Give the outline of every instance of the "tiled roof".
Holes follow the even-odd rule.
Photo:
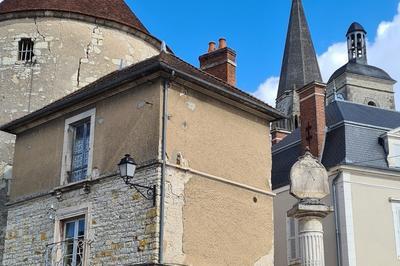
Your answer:
[[[190,79],[194,82],[198,82],[203,85],[209,85],[214,88],[214,92],[236,101],[241,101],[248,106],[256,109],[267,114],[275,119],[282,119],[282,114],[268,104],[245,92],[191,65],[170,53],[162,52],[158,55],[128,67],[121,70],[115,71],[82,88],[32,113],[20,118],[0,127],[0,130],[13,133],[15,129],[25,124],[45,116],[63,109],[114,88],[116,86],[161,70],[175,71],[179,75],[186,79]]]
[[[144,26],[123,0],[5,0],[0,3],[0,14],[3,14],[16,12],[39,11],[59,11],[75,13],[116,22],[135,28],[143,32],[148,33],[147,29]]]

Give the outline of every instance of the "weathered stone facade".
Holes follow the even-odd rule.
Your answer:
[[[147,263],[157,262],[158,256],[159,217],[156,208],[151,200],[144,199],[138,192],[129,188],[118,176],[113,176],[91,181],[90,192],[85,192],[83,188],[70,190],[61,194],[60,201],[53,195],[44,195],[35,199],[27,200],[14,204],[10,206],[8,221],[8,228],[6,233],[5,250],[3,265],[44,265],[45,260],[46,248],[49,250],[57,237],[54,232],[58,232],[57,224],[61,218],[78,209],[87,209],[87,227],[86,231],[88,243],[87,248],[87,265],[119,265]],[[145,185],[159,184],[160,170],[159,165],[151,165],[137,170],[135,177],[138,183]],[[50,218],[52,205],[54,209],[55,220]]]
[[[380,79],[368,76],[364,76],[350,73],[344,73],[344,74],[335,79],[330,81],[327,86],[327,104],[331,103],[335,98],[335,89],[336,91],[336,97],[353,102],[361,104],[369,105],[373,104],[377,107],[385,109],[395,110],[394,87],[395,81]]]
[[[0,22],[0,51],[1,55],[0,62],[0,104],[2,108],[0,115],[0,124],[3,124],[42,107],[100,78],[109,73],[158,54],[158,49],[140,38],[121,30],[114,29],[101,25],[68,19],[47,17],[37,18],[13,19]],[[32,63],[18,62],[18,42],[23,38],[31,38],[34,42],[34,57]],[[0,160],[11,164],[13,155],[14,137],[0,132]]]
[[[3,163],[0,163],[0,266],[1,264],[3,255],[4,247],[4,239],[6,230],[7,222],[7,209],[6,202],[8,201],[9,187],[9,183],[11,178],[12,172],[12,167]]]

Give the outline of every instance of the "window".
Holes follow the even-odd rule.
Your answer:
[[[69,176],[69,182],[76,182],[85,179],[87,175],[88,160],[90,147],[89,148],[90,140],[90,120],[83,120],[71,126],[71,130],[73,131],[72,154],[71,170]]]
[[[18,44],[18,59],[19,61],[28,62],[32,62],[33,57],[34,55],[33,50],[34,46],[34,42],[29,38],[24,38],[20,40]]]
[[[392,206],[394,222],[394,227],[396,243],[396,247],[397,255],[398,259],[400,259],[400,201],[392,201]]]
[[[64,223],[63,256],[63,265],[74,266],[78,266],[83,265],[84,260],[85,244],[85,218],[84,217],[75,220],[65,221]]]
[[[287,225],[286,229],[287,237],[287,245],[288,265],[293,264],[297,262],[300,258],[300,251],[298,229],[298,223],[297,219],[287,217]]]
[[[63,159],[61,174],[61,184],[64,185],[81,181],[86,179],[91,175],[92,163],[95,116],[95,109],[93,109],[73,117],[66,120],[64,136]]]

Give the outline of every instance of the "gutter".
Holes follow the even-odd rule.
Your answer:
[[[335,228],[336,243],[337,255],[337,265],[340,266],[342,265],[342,256],[341,247],[340,228],[340,221],[338,213],[337,194],[336,186],[338,181],[339,181],[341,175],[340,171],[333,180],[332,183],[332,188],[333,204],[334,208]]]
[[[166,166],[167,155],[166,144],[168,116],[168,90],[170,86],[170,80],[166,78],[163,81],[163,103],[162,126],[162,132],[161,155],[162,164],[161,168],[160,193],[160,218],[159,222],[160,226],[159,231],[160,229],[159,238],[159,264],[163,265],[164,259],[164,238],[165,216],[165,184],[166,170],[167,164]],[[175,72],[172,72],[170,78],[172,78],[175,76]]]

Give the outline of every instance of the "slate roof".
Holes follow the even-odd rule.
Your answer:
[[[127,5],[124,0],[5,0],[0,3],[0,14],[4,14],[17,12],[38,11],[60,11],[80,14],[116,22],[135,28],[145,33],[149,32]]]
[[[352,60],[334,72],[332,76],[330,78],[328,82],[329,83],[331,82],[340,76],[345,73],[349,73],[376,78],[395,82],[390,76],[388,73],[381,69],[377,67],[362,63],[359,62],[355,60]]]
[[[0,130],[15,134],[17,129],[29,123],[40,119],[46,116],[98,95],[121,85],[154,73],[162,71],[170,73],[174,72],[175,77],[180,77],[206,88],[220,95],[236,102],[240,102],[248,107],[268,115],[273,119],[283,119],[282,114],[271,106],[248,93],[245,92],[236,87],[232,86],[220,79],[191,65],[170,53],[162,52],[158,55],[128,67],[121,70],[115,71],[84,87],[34,112],[11,122],[0,127]]]
[[[284,94],[288,90],[292,91],[293,90],[302,87],[311,82],[314,81],[322,82],[322,79],[315,51],[308,25],[301,0],[293,0],[292,5],[288,30],[282,66],[278,92],[278,98]]]
[[[347,32],[346,36],[353,32],[360,31],[364,32],[365,34],[367,33],[363,26],[360,24],[356,22],[353,22],[350,26]]]
[[[348,164],[383,169],[388,169],[385,152],[380,137],[385,133],[400,126],[400,112],[382,109],[375,107],[344,101],[334,101],[326,107],[326,115],[328,130],[326,137],[324,152],[322,158],[322,163],[328,168],[343,164]],[[301,151],[300,136],[299,132],[294,131],[289,137],[287,141],[283,145],[279,143],[273,146],[272,162],[272,180],[273,188],[275,189],[289,184],[289,174],[290,169],[300,155]],[[280,144],[282,146],[275,147]]]

